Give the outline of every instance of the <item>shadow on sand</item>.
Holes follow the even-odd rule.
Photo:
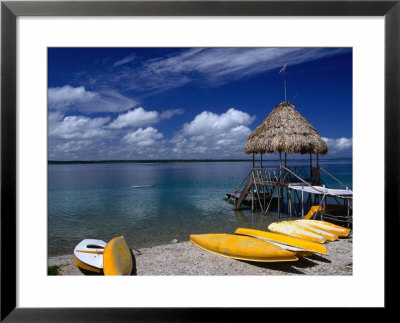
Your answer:
[[[314,254],[309,257],[299,257],[298,261],[276,262],[256,262],[241,260],[237,260],[260,268],[277,271],[294,274],[301,274],[306,275],[301,269],[307,268],[311,268],[319,265],[318,263],[313,261],[314,260],[327,263],[331,263],[331,261],[319,255]]]

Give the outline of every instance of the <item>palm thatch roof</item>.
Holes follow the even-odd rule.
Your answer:
[[[294,105],[284,102],[276,105],[274,109],[263,122],[261,125],[256,128],[254,132],[249,135],[245,148],[245,154],[258,153],[268,153],[281,152],[306,154],[324,154],[328,152],[327,144],[320,136],[314,127],[295,109]]]

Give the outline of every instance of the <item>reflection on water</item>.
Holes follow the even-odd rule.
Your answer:
[[[86,238],[100,239],[106,241],[123,234],[131,247],[140,248],[169,243],[174,239],[181,241],[187,241],[190,234],[211,233],[233,233],[239,227],[244,227],[266,230],[267,226],[276,219],[276,215],[265,216],[258,212],[252,212],[249,208],[234,212],[230,203],[217,215],[218,210],[226,203],[224,199],[226,193],[232,191],[248,173],[251,167],[251,162],[193,162],[193,163],[105,164],[80,164],[48,165],[48,255],[70,254],[77,243]],[[327,170],[351,187],[352,179],[352,160],[345,161],[321,163]],[[277,167],[276,162],[264,162],[264,167]]]

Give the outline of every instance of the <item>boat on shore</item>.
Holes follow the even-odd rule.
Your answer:
[[[284,222],[279,222],[281,223],[285,223],[292,224],[301,228],[307,231],[309,231],[318,234],[322,236],[328,241],[334,241],[338,239],[338,235],[335,234],[322,229],[314,226],[312,226],[308,223],[304,222],[292,221],[286,221]]]
[[[325,221],[316,220],[298,219],[300,220],[296,220],[296,222],[303,223],[305,223],[311,226],[311,227],[315,227],[323,230],[337,235],[340,237],[346,237],[350,234],[350,229]]]
[[[327,255],[326,247],[324,245],[306,240],[293,237],[281,234],[258,230],[246,228],[238,228],[235,232],[235,234],[247,235],[267,241],[272,243],[277,244],[282,248],[290,251],[294,251],[298,253],[300,251],[305,251]]]
[[[76,264],[81,270],[86,271],[90,273],[103,274],[103,254],[106,244],[103,240],[91,239],[84,239],[74,248],[73,259]]]
[[[130,275],[133,270],[133,255],[131,250],[126,242],[124,237],[120,236],[112,239],[107,243],[101,240],[93,239],[84,239],[75,247],[73,259],[78,268],[85,273],[91,273],[109,275]]]
[[[266,241],[252,237],[228,234],[199,234],[197,235],[190,235],[190,241],[195,245],[209,252],[222,256],[242,260],[260,262],[275,262],[294,261],[299,260],[294,252],[286,250]]]
[[[108,242],[104,249],[103,258],[103,267],[104,275],[131,275],[133,268],[133,259],[132,252],[123,236],[120,236],[115,238]]]
[[[326,240],[325,236],[319,234],[305,229],[300,226],[294,225],[296,224],[284,223],[288,221],[283,221],[285,222],[277,222],[271,223],[268,227],[269,230],[273,232],[282,234],[302,239],[318,243],[324,243],[327,241]]]

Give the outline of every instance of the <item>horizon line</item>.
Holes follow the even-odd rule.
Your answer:
[[[247,162],[252,162],[252,159],[231,159],[226,159],[143,159],[121,160],[117,159],[107,160],[48,160],[48,164],[57,163],[55,164],[66,163],[134,163],[146,163],[165,162],[163,163],[170,162],[200,162],[198,161],[207,162],[225,162],[223,161],[238,162],[244,161]],[[335,158],[319,158],[319,160],[331,160],[348,159],[352,159],[352,157],[337,157]],[[263,162],[279,161],[279,159],[263,159]],[[298,158],[294,160],[302,160],[309,161],[309,158]],[[259,162],[261,160],[256,158],[255,162]]]

